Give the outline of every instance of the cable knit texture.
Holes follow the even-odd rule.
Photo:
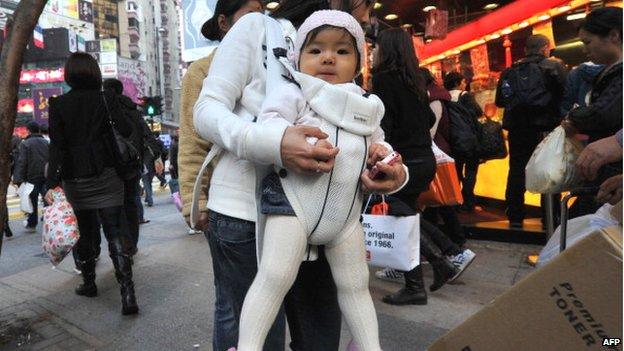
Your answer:
[[[178,160],[180,192],[183,203],[183,216],[188,217],[190,213],[193,191],[194,182],[204,160],[212,145],[210,142],[201,138],[196,131],[193,124],[193,109],[202,88],[203,82],[207,74],[215,52],[214,50],[209,56],[196,61],[190,65],[182,80],[181,99]],[[203,211],[207,211],[207,195],[208,185],[212,169],[210,169],[202,180],[202,190],[199,200],[199,208]]]

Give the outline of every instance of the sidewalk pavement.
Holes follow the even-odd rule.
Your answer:
[[[146,217],[152,221],[142,227],[139,253],[135,259],[134,271],[140,314],[135,317],[122,317],[120,311],[119,288],[114,278],[112,265],[104,248],[97,269],[98,298],[86,298],[75,295],[72,288],[80,282],[80,277],[72,271],[73,265],[71,258],[66,259],[54,270],[41,252],[39,234],[26,234],[13,222],[16,234],[14,238],[5,241],[0,262],[0,350],[211,350],[211,338],[213,326],[214,300],[213,278],[209,250],[204,235],[189,236],[185,225],[168,196],[161,194],[152,208],[146,208]],[[472,242],[468,245],[479,256],[455,285],[448,285],[436,292],[429,294],[429,304],[425,306],[389,306],[380,301],[383,296],[398,289],[400,285],[375,279],[371,268],[371,291],[377,311],[382,345],[385,351],[423,350],[439,337],[465,320],[532,270],[525,262],[526,255],[540,250],[538,246],[484,242]],[[351,338],[344,322],[341,351]],[[432,275],[430,267],[424,266],[426,286],[432,282]]]

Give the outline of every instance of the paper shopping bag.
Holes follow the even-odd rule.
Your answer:
[[[446,154],[434,144],[432,142],[432,147],[436,160],[436,173],[430,185],[428,190],[420,194],[417,201],[418,205],[422,207],[453,206],[458,205],[463,203],[463,199],[461,191],[461,187],[456,170],[454,159]]]
[[[363,227],[368,265],[380,267],[387,267],[403,271],[408,271],[413,269],[419,264],[420,242],[420,215],[406,216],[401,217],[385,215],[373,215],[363,214]]]
[[[17,193],[20,199],[20,211],[30,214],[34,212],[32,201],[31,203],[30,195],[34,189],[34,185],[28,182],[24,182],[18,187]]]

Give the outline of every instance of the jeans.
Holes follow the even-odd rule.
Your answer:
[[[474,208],[475,202],[474,187],[475,187],[479,163],[478,159],[474,159],[472,160],[456,160],[456,167],[458,176],[462,186],[462,194],[464,201],[464,206],[468,208]]]
[[[145,192],[145,201],[149,206],[153,205],[153,195],[152,184],[152,180],[155,174],[154,172],[148,171],[146,174],[142,175],[142,181]]]
[[[238,324],[244,298],[257,272],[255,232],[255,223],[227,216],[211,211],[209,215],[209,225],[205,233],[211,250],[215,280],[216,304],[213,337],[213,350],[226,350],[238,342]],[[315,261],[303,262],[295,282],[286,296],[284,303],[292,341],[290,346],[293,351],[338,351],[340,338],[341,314],[338,304],[335,284],[323,250],[319,247],[319,258]],[[265,341],[264,350],[283,350],[285,341],[285,320],[280,312]]]
[[[27,222],[27,226],[33,228],[37,226],[38,222],[38,206],[39,194],[44,198],[46,190],[45,183],[45,179],[40,181],[35,181],[31,183],[35,186],[29,196],[33,207],[33,212],[28,215]],[[46,206],[45,199],[44,200],[44,206]]]
[[[139,221],[142,217],[142,206],[139,202],[137,206],[136,199],[138,195],[140,199],[140,195],[138,191],[139,178],[137,174],[137,177],[129,180],[124,181],[124,208],[127,221],[127,228],[132,246],[137,247],[139,236]],[[139,206],[141,209],[139,212]]]
[[[216,300],[214,319],[213,342],[213,350],[226,350],[238,343],[238,325],[245,296],[257,272],[255,229],[255,223],[237,219],[211,211],[209,215],[209,223],[205,235],[208,241],[211,253],[214,273],[214,280]],[[284,349],[285,337],[285,321],[282,313],[280,313],[268,334],[263,349],[268,351]]]

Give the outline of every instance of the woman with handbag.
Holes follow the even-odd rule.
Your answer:
[[[430,107],[424,78],[418,67],[418,62],[410,35],[400,29],[389,29],[379,33],[375,55],[375,64],[373,70],[373,90],[384,103],[386,110],[381,124],[388,142],[402,155],[405,165],[409,168],[410,177],[407,185],[393,196],[409,207],[408,211],[400,203],[390,206],[390,213],[412,214],[418,211],[416,200],[419,194],[427,189],[435,174],[436,162],[431,146],[430,128],[434,125],[436,118]],[[437,290],[457,274],[457,270],[429,236],[445,236],[434,226],[421,218],[421,253],[432,265],[434,272],[434,282],[430,287],[431,292]],[[422,264],[410,271],[404,273],[405,287],[397,292],[383,298],[384,302],[395,305],[417,304],[424,305],[428,302],[422,274]],[[383,279],[399,276],[396,271],[387,268],[376,273],[377,277]]]
[[[76,248],[82,271],[83,283],[75,289],[76,294],[89,297],[97,297],[97,288],[95,284],[95,267],[97,255],[95,238],[100,235],[99,228],[100,222],[109,245],[109,251],[115,270],[115,275],[121,287],[122,305],[122,314],[126,315],[139,313],[132,278],[131,258],[130,254],[131,244],[122,212],[124,191],[122,158],[128,155],[122,148],[123,138],[132,135],[133,127],[125,116],[113,93],[102,93],[102,77],[98,64],[91,55],[79,52],[71,55],[65,65],[65,82],[72,88],[69,92],[49,100],[50,132],[50,156],[47,180],[48,192],[45,199],[52,200],[52,189],[60,186],[65,192],[67,199],[72,206],[77,218],[80,235]]]

